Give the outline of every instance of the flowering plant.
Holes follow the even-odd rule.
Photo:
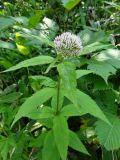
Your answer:
[[[64,57],[68,57],[79,56],[82,49],[83,48],[81,40],[79,37],[69,32],[65,32],[55,38],[54,42],[55,48],[58,54],[60,54]]]

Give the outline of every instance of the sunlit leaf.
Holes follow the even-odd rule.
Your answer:
[[[45,102],[52,97],[55,91],[55,89],[51,88],[45,88],[35,93],[24,102],[20,107],[17,114],[16,114],[15,118],[13,122],[13,124],[17,121],[22,117],[24,117],[28,115],[30,113],[35,110],[36,107],[36,110],[38,106],[39,107]]]
[[[69,10],[75,7],[81,0],[62,0],[63,6],[67,9]]]
[[[24,67],[26,67],[33,66],[47,64],[51,63],[53,60],[53,58],[49,56],[39,56],[32,58],[21,62],[17,64],[17,65],[10,68],[3,72],[13,71]]]

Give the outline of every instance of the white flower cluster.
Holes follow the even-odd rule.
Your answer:
[[[69,32],[64,32],[64,33],[56,37],[54,41],[55,48],[58,54],[61,54],[65,57],[79,56],[82,49],[83,48],[81,40],[79,37]]]

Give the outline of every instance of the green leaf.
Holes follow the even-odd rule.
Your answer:
[[[81,0],[62,0],[63,6],[67,9],[69,10],[75,7]]]
[[[86,154],[89,155],[89,154],[85,147],[79,138],[74,132],[69,130],[69,146],[75,150],[77,150],[78,151]]]
[[[13,19],[9,18],[5,18],[1,17],[0,20],[0,27],[1,31],[3,29],[5,29],[13,25],[15,22]]]
[[[107,44],[108,42],[108,38],[109,38],[107,34],[103,31],[101,30],[96,32],[91,30],[87,28],[85,29],[78,34],[78,37],[79,35],[82,40],[83,46],[85,46],[91,44],[91,45],[96,44],[100,44],[98,43],[94,43],[97,42],[102,42]]]
[[[53,41],[51,41],[49,37],[46,35],[42,33],[41,34],[39,33],[41,35],[38,35],[40,36],[36,35],[29,30],[26,30],[26,33],[25,31],[22,33],[21,34],[22,37],[28,38],[34,40],[32,39],[39,41],[40,44],[45,44],[50,46],[54,48],[54,44]]]
[[[55,143],[54,136],[52,131],[49,131],[46,136],[44,143],[44,146],[42,152],[42,160],[60,160],[60,156],[56,145]]]
[[[5,72],[12,71],[25,67],[33,66],[38,65],[48,64],[52,62],[53,60],[53,58],[49,56],[38,56],[33,58],[32,58],[21,62],[14,66],[4,71]]]
[[[60,113],[61,115],[66,117],[75,116],[80,116],[84,114],[84,113],[78,106],[78,108],[73,105],[74,104],[70,104],[65,106],[61,109]]]
[[[60,64],[57,66],[57,67],[60,77],[62,80],[63,87],[67,90],[72,91],[70,90],[75,90],[76,88],[76,78],[75,65],[73,63],[69,62],[64,62]]]
[[[11,17],[11,19],[15,20],[16,22],[24,25],[28,25],[28,18],[24,16],[19,16],[17,17],[16,15],[15,17]]]
[[[84,46],[85,46],[91,43],[91,37],[93,36],[94,32],[92,32],[92,31],[88,29],[84,29],[84,30],[79,32],[78,35],[81,39]]]
[[[19,97],[20,99],[20,97],[22,94],[18,92],[14,92],[6,95],[1,96],[0,99],[0,103],[10,103],[15,102]]]
[[[120,119],[117,117],[111,115],[110,114],[109,119],[112,125],[108,125],[108,124],[104,122],[99,120],[96,124],[96,129],[97,135],[101,145],[102,145],[108,150],[115,150],[120,148],[120,137],[119,139],[120,131]]]
[[[77,106],[76,101],[76,87],[77,83],[76,82],[76,78],[75,65],[73,63],[69,62],[64,62],[60,64],[57,66],[57,67],[60,77],[62,81],[61,81],[62,83],[61,84],[64,90],[66,95],[69,96],[69,97]]]
[[[8,158],[8,154],[10,150],[14,147],[16,147],[15,140],[14,142],[13,136],[3,137],[4,136],[0,137],[0,155],[2,156],[2,160],[7,160]]]
[[[93,43],[88,45],[84,47],[82,51],[81,50],[81,55],[85,55],[89,53],[90,53],[101,50],[110,48],[114,48],[115,47],[111,44],[104,44],[100,42],[95,42]]]
[[[18,111],[18,113],[16,115],[12,125],[22,117],[27,115],[31,112],[34,111],[35,107],[37,110],[37,107],[41,105],[45,102],[52,97],[55,91],[55,89],[51,88],[45,88],[37,92],[30,97],[23,103]]]
[[[58,150],[62,160],[66,160],[67,156],[68,145],[69,141],[69,132],[68,128],[67,121],[63,116],[59,115],[58,115],[54,118],[53,123],[53,131],[55,139],[55,142],[57,146]]]
[[[39,109],[34,108],[36,109],[35,110],[31,112],[29,112],[26,116],[32,119],[36,119],[39,120],[37,119],[51,118],[55,115],[54,114],[53,110],[49,107],[43,107]]]
[[[117,115],[118,106],[115,101],[116,99],[117,101],[117,96],[112,89],[109,89],[105,90],[100,90],[99,92],[95,92],[94,94],[96,98],[96,100],[98,104],[104,113],[107,114],[107,113]]]
[[[77,79],[79,79],[79,78],[88,74],[93,73],[92,71],[88,70],[76,70]]]
[[[104,3],[111,5],[111,7],[113,7],[119,10],[120,12],[120,5],[117,5],[117,3],[104,1]]]
[[[48,77],[40,75],[37,75],[33,76],[29,76],[30,83],[33,89],[34,89],[34,85],[39,85],[41,87],[42,86],[51,87],[55,87],[56,86],[56,82],[52,79]]]
[[[42,20],[44,16],[44,11],[42,10],[36,10],[34,15],[30,17],[29,22],[29,27],[35,28]]]
[[[111,160],[115,159],[113,160],[118,160],[118,157],[116,151],[107,151],[103,146],[102,149],[102,160],[109,160],[107,159]]]
[[[15,50],[15,48],[16,48],[14,44],[7,42],[3,42],[5,41],[0,40],[0,48],[10,49],[11,50]]]
[[[29,146],[30,147],[42,147],[44,143],[44,141],[46,137],[47,133],[46,132],[42,132],[44,133],[41,133],[38,137],[31,140]]]
[[[79,90],[77,90],[77,94],[78,102],[80,109],[83,110],[84,113],[88,113],[96,117],[101,119],[109,124],[110,124],[110,123],[102,111],[93,99],[88,95]]]
[[[110,64],[103,61],[101,62],[94,60],[92,62],[91,60],[88,66],[88,69],[92,71],[103,78],[107,84],[107,80],[109,76],[116,73],[116,69],[111,65]]]
[[[95,56],[95,58],[96,60],[101,62],[105,62],[113,66],[118,69],[119,67],[120,69],[120,51],[116,49],[110,49],[103,51],[99,54]]]
[[[88,69],[89,69],[98,75],[100,75],[107,83],[107,80],[109,76],[115,74],[118,68],[119,70],[120,68],[120,51],[116,49],[109,49],[104,51],[103,51],[98,55],[97,55],[92,59],[89,61]]]

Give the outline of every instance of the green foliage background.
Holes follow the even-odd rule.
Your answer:
[[[101,0],[28,0],[17,0],[1,1],[0,2],[0,160],[7,160],[67,160],[119,160],[120,158],[120,122],[119,118],[120,114],[119,110],[120,102],[120,53],[119,49],[120,43],[120,4],[119,0],[113,0],[109,1]],[[67,31],[71,32],[81,37],[83,44],[83,49],[79,58],[74,58],[66,60],[62,60],[57,57],[53,41],[56,36]],[[61,90],[58,86],[61,85]]]

